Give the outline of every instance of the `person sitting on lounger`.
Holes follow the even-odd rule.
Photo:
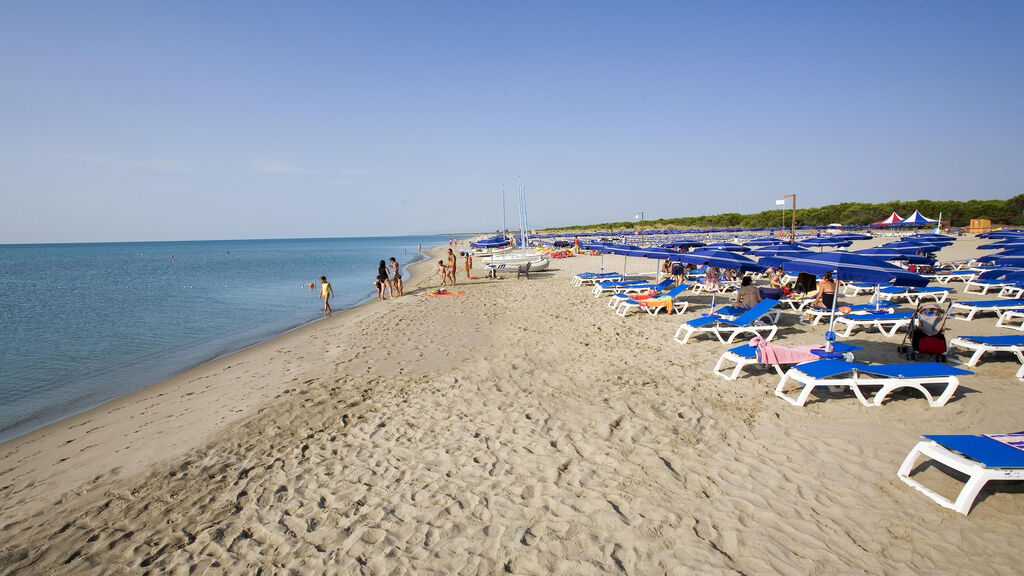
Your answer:
[[[741,287],[736,293],[733,299],[739,308],[750,309],[762,300],[759,290],[753,284],[750,275],[744,275],[741,281]]]
[[[832,308],[834,302],[837,286],[833,280],[831,272],[826,272],[823,278],[817,285],[818,294],[811,306],[816,307]]]

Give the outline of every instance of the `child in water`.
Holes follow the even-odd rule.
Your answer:
[[[329,302],[329,298],[333,296],[333,290],[330,284],[327,280],[325,276],[321,276],[320,280],[321,282],[321,292],[320,296],[324,301],[324,306],[323,313],[331,313],[331,308]]]

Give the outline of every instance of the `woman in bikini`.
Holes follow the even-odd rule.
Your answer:
[[[397,262],[394,256],[389,259],[392,272],[392,281],[393,287],[399,297],[403,296],[403,287],[399,264]]]
[[[377,279],[381,284],[379,291],[379,299],[383,299],[383,295],[386,288],[390,298],[394,299],[394,290],[390,279],[385,261],[382,259],[379,263]]]

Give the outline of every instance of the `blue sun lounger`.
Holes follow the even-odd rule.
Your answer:
[[[760,363],[757,354],[757,349],[749,344],[745,344],[728,350],[720,357],[713,370],[714,373],[728,380],[735,380],[744,367]],[[862,350],[862,347],[844,343],[834,342],[832,353],[843,354],[849,360],[853,359],[853,351]],[[722,372],[722,367],[727,362],[735,362],[735,366],[729,374]],[[781,377],[785,374],[781,366],[777,364],[771,365]]]
[[[716,315],[701,316],[682,323],[672,339],[684,346],[692,334],[699,332],[711,332],[723,343],[731,343],[740,333],[749,333],[753,335],[761,335],[766,340],[772,340],[778,329],[777,325],[760,323],[761,318],[773,308],[778,302],[777,300],[765,299],[741,315],[732,320]],[[723,333],[729,333],[728,339],[723,337]],[[760,334],[767,331],[767,335]],[[684,336],[679,338],[684,331]]]
[[[900,388],[912,388],[922,393],[932,408],[945,405],[955,392],[959,384],[958,376],[974,374],[969,371],[936,362],[906,363],[874,365],[842,360],[821,360],[794,366],[784,374],[775,390],[776,395],[795,406],[803,406],[814,389],[818,387],[829,387],[833,392],[847,387],[852,390],[860,402],[866,406],[880,406],[889,393]],[[803,389],[795,400],[784,393],[785,385],[792,380],[802,385]],[[869,402],[861,387],[881,387]],[[937,396],[927,389],[929,385],[944,386]]]
[[[898,470],[898,478],[926,495],[940,505],[965,515],[969,513],[977,496],[989,480],[1024,480],[1024,431],[1012,434],[988,435],[924,435],[928,440],[919,442],[910,452]],[[966,475],[968,479],[954,502],[949,499],[927,488],[911,476],[918,459],[922,455]]]
[[[620,280],[624,277],[621,273],[613,272],[583,272],[573,277],[572,284],[576,286],[580,286],[586,283],[592,284],[598,281],[615,281]]]
[[[662,291],[674,282],[673,278],[668,278],[657,283],[641,281],[609,282],[599,282],[595,284],[594,292],[595,297],[599,297],[606,292],[620,293],[637,292],[641,292],[649,290]]]
[[[611,301],[614,305],[616,314],[625,317],[631,310],[643,308],[650,314],[655,315],[660,310],[666,308],[669,304],[665,304],[653,306],[644,301],[634,299],[631,295],[617,294],[612,296]],[[677,300],[677,298],[690,288],[690,283],[684,283],[666,292],[662,293],[655,297],[660,302],[664,302],[663,298],[671,298],[671,306],[676,313],[681,313],[685,312],[689,304],[688,300]]]

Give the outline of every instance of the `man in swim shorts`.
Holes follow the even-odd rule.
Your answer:
[[[456,283],[455,275],[456,277],[456,268],[457,260],[452,248],[448,248],[448,270],[451,281],[454,287]]]

